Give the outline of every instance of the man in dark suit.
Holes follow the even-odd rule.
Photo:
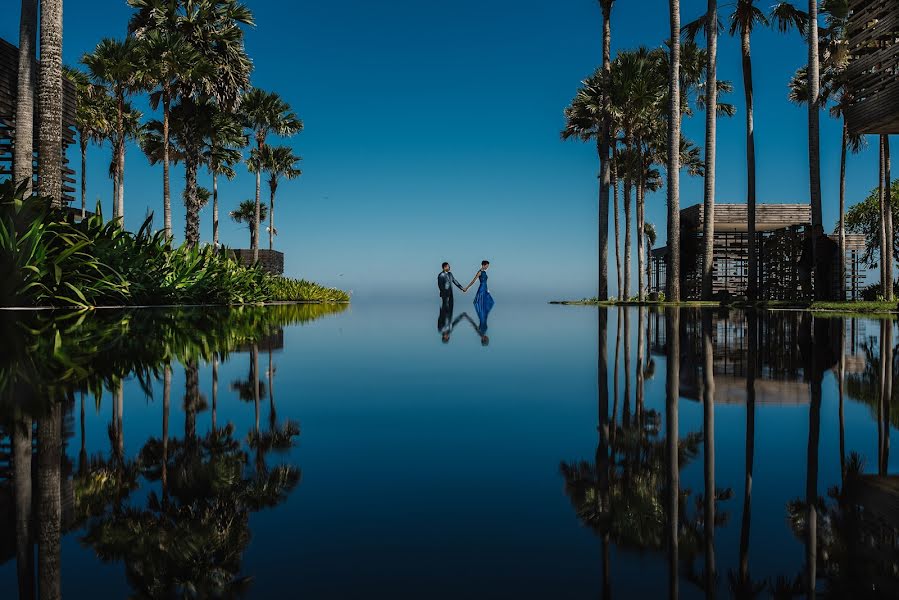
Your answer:
[[[437,280],[439,293],[443,307],[448,308],[450,313],[452,312],[453,294],[452,285],[454,285],[464,292],[464,288],[455,278],[451,272],[449,263],[445,261],[442,265],[442,270],[438,275]]]

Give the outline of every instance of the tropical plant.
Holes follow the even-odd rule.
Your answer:
[[[258,233],[257,218],[257,204],[252,200],[248,199],[241,202],[238,208],[229,213],[232,219],[237,223],[242,224],[246,224],[250,233],[250,239],[251,249],[257,242]],[[267,217],[267,207],[263,205],[259,209],[259,221],[264,222]]]
[[[241,105],[241,114],[243,123],[256,143],[256,150],[260,151],[266,143],[267,136],[271,133],[281,136],[291,136],[302,130],[303,124],[290,107],[278,94],[254,88],[244,95]],[[260,204],[261,178],[261,170],[257,169],[256,173],[255,208],[255,228],[258,232],[262,218]],[[254,262],[258,260],[258,238],[253,238],[256,244],[252,246]]]
[[[270,199],[268,215],[269,221],[269,250],[273,250],[273,240],[277,232],[274,225],[275,196],[280,178],[290,180],[298,177],[303,173],[298,165],[301,158],[293,154],[292,148],[285,146],[271,146],[267,145],[259,149],[254,149],[248,162],[251,172],[256,173],[255,169],[261,169],[267,173],[269,177]]]
[[[883,248],[881,236],[882,214],[882,204],[879,187],[871,191],[864,200],[850,207],[845,216],[845,226],[847,231],[851,233],[865,234],[865,251],[861,259],[871,268],[879,266]],[[894,221],[899,219],[899,178],[892,182],[890,189],[891,202],[890,207]],[[894,259],[899,261],[899,244],[894,236],[892,240],[892,254]],[[881,290],[884,282],[881,282]]]
[[[121,219],[120,226],[124,227],[124,182],[125,140],[126,135],[125,126],[126,96],[140,90],[141,82],[138,77],[138,63],[137,46],[132,37],[121,40],[106,38],[101,40],[93,52],[84,55],[81,61],[87,68],[95,83],[109,87],[117,106],[115,134],[114,162],[116,166],[115,177],[116,182],[113,203],[113,219]]]

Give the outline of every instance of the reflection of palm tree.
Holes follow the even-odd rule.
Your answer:
[[[714,401],[715,387],[713,369],[712,320],[710,311],[704,311],[702,315],[703,353],[703,398],[704,480],[704,508],[705,572],[704,584],[706,593],[714,596],[716,584],[716,576],[714,546],[715,502],[717,495],[715,485],[715,468]]]
[[[673,599],[678,597],[679,528],[679,513],[680,495],[678,439],[679,435],[678,410],[680,375],[680,360],[679,309],[668,309],[666,321],[666,409],[668,476],[668,497],[667,501],[669,576],[669,597]]]
[[[24,600],[31,600],[34,596],[34,563],[33,540],[31,527],[32,513],[32,420],[28,418],[19,423],[14,423],[12,430],[12,450],[13,454],[16,513],[16,553],[19,596]]]
[[[259,432],[259,403],[261,393],[264,393],[265,384],[260,381],[258,374],[258,346],[254,343],[251,348],[249,360],[249,372],[246,380],[240,380],[232,382],[231,386],[233,390],[237,391],[239,399],[245,402],[254,402],[254,431]]]
[[[38,558],[38,582],[39,596],[42,600],[61,598],[60,581],[61,498],[62,420],[62,402],[55,402],[48,408],[47,414],[38,421],[38,505],[37,526]]]

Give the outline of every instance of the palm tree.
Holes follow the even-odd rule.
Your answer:
[[[717,26],[706,28],[706,46],[707,52],[706,75],[706,101],[705,160],[705,178],[703,210],[703,250],[702,299],[711,301],[713,292],[714,227],[715,175],[717,112],[717,55],[718,23],[717,0],[708,0],[707,20]]]
[[[34,94],[36,85],[35,78],[36,37],[38,17],[38,0],[22,0],[21,4],[17,84],[17,93],[15,113],[15,126],[16,142],[14,146],[13,179],[17,184],[26,179],[26,195],[31,195],[34,167],[33,129],[34,123]]]
[[[234,167],[241,159],[240,148],[247,146],[247,140],[240,122],[236,114],[216,108],[213,117],[212,128],[206,139],[203,154],[203,161],[212,175],[213,183],[212,191],[213,207],[213,245],[217,247],[219,242],[218,177],[223,175],[230,180],[237,176]]]
[[[292,111],[289,106],[278,94],[255,88],[245,94],[241,103],[241,112],[243,123],[255,140],[259,151],[265,145],[268,134],[273,133],[280,136],[290,136],[302,130],[303,126],[302,122]],[[256,170],[255,216],[255,228],[257,232],[262,220],[260,204],[261,178],[261,170]],[[258,238],[252,248],[254,262],[258,260]]]
[[[260,168],[269,174],[270,200],[268,218],[269,216],[269,250],[273,250],[273,239],[277,232],[274,225],[274,206],[275,195],[280,177],[289,180],[299,177],[302,173],[298,165],[301,158],[294,155],[292,149],[287,146],[270,146],[266,145],[260,150],[254,150],[250,162],[254,163],[254,168]]]
[[[599,223],[599,253],[598,298],[604,300],[608,298],[608,228],[609,190],[611,181],[609,147],[612,128],[611,105],[609,96],[605,96],[602,111],[602,123],[599,142],[600,166]],[[610,75],[611,67],[611,55],[610,51],[611,33],[611,11],[615,0],[598,0],[601,8],[603,21],[602,34],[602,76],[607,79]]]
[[[198,51],[178,31],[162,28],[153,28],[140,31],[138,50],[139,75],[144,87],[150,90],[150,105],[155,111],[161,103],[163,116],[162,125],[163,202],[164,228],[168,238],[172,238],[170,182],[170,114],[172,102],[182,95],[190,95],[194,90],[196,80],[213,75],[213,70]]]
[[[884,298],[888,301],[892,301],[893,295],[893,263],[891,249],[893,245],[893,236],[891,196],[891,185],[890,150],[888,135],[882,133],[879,137],[880,153],[880,170],[881,176],[880,191],[883,237],[883,242],[881,250],[881,274],[883,282],[882,286]]]
[[[55,206],[62,206],[62,119],[63,107],[62,84],[62,39],[63,35],[62,12],[62,0],[43,0],[40,9],[40,55],[38,113],[39,118],[38,179],[39,193],[45,197],[49,197]]]
[[[125,144],[124,117],[126,96],[136,91],[139,87],[137,64],[136,44],[133,38],[126,38],[122,41],[109,38],[105,38],[98,44],[93,53],[85,54],[81,61],[88,69],[95,83],[108,86],[114,95],[117,105],[115,149],[113,153],[116,166],[116,185],[113,203],[113,218],[121,219],[121,226],[124,226],[124,186],[123,177],[125,153]]]
[[[238,209],[234,210],[229,213],[232,219],[237,223],[243,223],[247,224],[250,234],[250,238],[251,248],[257,241],[257,233],[256,204],[253,200],[249,199],[241,202]],[[267,217],[267,208],[263,204],[259,209],[259,221],[264,222]]]
[[[680,282],[680,225],[679,192],[681,108],[680,73],[680,0],[669,0],[670,18],[670,63],[669,86],[668,137],[668,207],[668,234],[669,262],[666,274],[668,291],[667,299],[673,302],[679,302],[681,297]],[[676,558],[676,546],[673,550]]]
[[[79,139],[80,161],[80,174],[81,218],[85,219],[86,207],[86,159],[88,142],[99,144],[108,136],[112,125],[107,117],[115,111],[110,109],[113,102],[107,93],[105,88],[91,83],[89,76],[82,71],[69,67],[64,67],[64,72],[67,78],[74,84],[77,94],[77,104],[75,126]]]

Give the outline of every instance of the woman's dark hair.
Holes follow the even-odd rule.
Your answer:
[[[481,264],[482,266],[484,265],[488,265],[491,263],[487,260],[483,260]]]
[[[442,268],[444,268],[448,266],[450,264],[447,262],[443,262],[442,264]]]

